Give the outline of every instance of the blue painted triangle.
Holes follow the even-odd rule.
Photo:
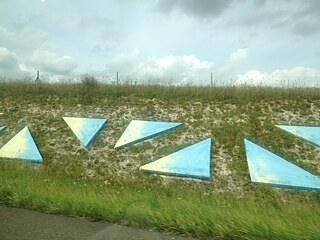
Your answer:
[[[90,148],[93,142],[97,136],[101,131],[107,120],[106,119],[88,118],[63,117],[64,120],[68,125],[83,145],[88,149]]]
[[[210,163],[211,157],[211,137],[202,141],[192,145],[174,153],[164,157],[158,160],[140,167],[140,169],[146,172],[159,174],[166,175],[170,175],[186,177],[195,178],[207,179],[211,179]]]
[[[182,123],[172,122],[168,122],[148,121],[136,120],[132,120],[118,141],[115,146],[115,148],[120,148],[137,143],[150,138],[157,136],[175,128],[182,125]]]
[[[297,188],[312,189],[316,189],[320,190],[320,178],[291,163],[286,160],[263,148],[257,145],[246,139],[244,141],[246,150],[246,154],[251,180],[253,182],[270,184],[272,185],[286,187]]]
[[[299,126],[281,125],[275,125],[278,127],[286,131],[304,139],[314,144],[319,147],[320,147],[320,127],[318,126]]]
[[[25,160],[35,162],[43,162],[42,156],[41,155],[36,145],[28,128],[29,127],[26,127],[23,129],[8,142],[0,149],[0,158],[4,158],[15,159]]]
[[[0,132],[2,132],[6,127],[7,126],[4,126],[0,127]]]

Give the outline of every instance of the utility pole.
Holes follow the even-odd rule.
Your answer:
[[[213,85],[213,75],[211,71],[211,88]]]

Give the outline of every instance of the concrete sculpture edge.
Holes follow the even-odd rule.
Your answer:
[[[3,146],[0,150],[0,158],[16,159],[29,161],[37,163],[42,163],[43,159],[34,140],[28,127],[25,127]]]
[[[123,148],[154,137],[162,134],[172,130],[182,125],[182,123],[176,122],[168,122],[154,121],[132,120],[127,127],[117,142],[114,148],[118,149]]]
[[[290,162],[271,152],[248,140],[244,139],[247,160],[251,181],[257,183],[262,183],[277,187],[296,188],[305,189],[320,190],[320,178],[314,175]]]
[[[67,124],[86,149],[90,149],[93,143],[107,122],[107,119],[101,118],[87,118],[67,117],[63,117],[63,119]]]
[[[211,137],[201,141],[171,154],[143,166],[139,168],[148,173],[153,173],[157,174],[164,175],[193,178],[204,179],[210,180],[212,178],[211,173]]]

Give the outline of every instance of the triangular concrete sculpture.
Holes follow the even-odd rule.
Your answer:
[[[304,139],[311,143],[315,144],[316,146],[320,147],[320,127],[318,126],[299,126],[281,125],[276,125],[277,127],[282,129],[286,131]]]
[[[174,153],[164,157],[154,162],[152,162],[139,168],[145,172],[154,173],[164,175],[169,175],[185,177],[205,179],[211,179],[210,161],[211,159],[211,137],[202,141],[180,150]]]
[[[244,141],[246,150],[246,154],[251,180],[252,182],[269,184],[274,186],[294,188],[312,189],[316,189],[320,190],[320,178],[306,171],[282,158],[267,150],[257,145],[246,139]]]
[[[7,126],[4,126],[0,127],[0,132],[2,132],[6,127]]]
[[[73,132],[84,146],[88,149],[90,148],[93,142],[97,136],[101,131],[107,120],[99,118],[100,119],[94,118],[85,118],[67,117],[63,117],[64,121],[66,122]]]
[[[150,138],[157,136],[175,128],[182,125],[182,123],[172,122],[168,122],[148,121],[136,120],[132,120],[118,141],[115,146],[115,148],[120,148],[137,143]]]
[[[43,162],[43,160],[41,155],[36,145],[28,128],[29,127],[26,127],[23,129],[8,142],[0,149],[0,158],[5,158],[14,159],[25,160],[39,163]]]

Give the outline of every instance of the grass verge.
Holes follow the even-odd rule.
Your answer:
[[[75,180],[68,178],[59,178],[45,174],[39,166],[35,167],[27,164],[4,162],[0,163],[0,203],[9,206],[22,207],[41,210],[46,212],[57,213],[87,217],[96,220],[103,220],[157,229],[172,233],[198,237],[221,239],[317,239],[320,235],[320,203],[309,199],[307,202],[292,194],[291,202],[283,201],[280,194],[274,196],[277,200],[265,196],[261,198],[254,198],[250,196],[237,197],[231,193],[227,194],[204,194],[202,190],[195,187],[191,188],[179,187],[171,185],[159,186],[155,189],[151,189],[147,186],[133,184],[128,181],[123,182],[119,181],[109,185],[105,185],[99,181],[89,180]]]

